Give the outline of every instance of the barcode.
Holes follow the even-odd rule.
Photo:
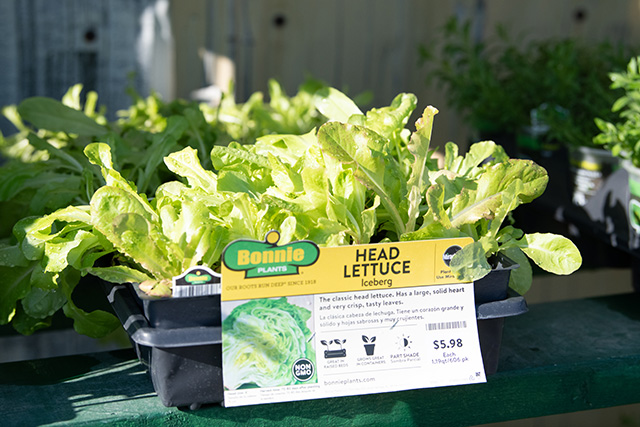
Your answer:
[[[221,283],[214,283],[212,284],[208,284],[181,286],[174,286],[172,292],[172,297],[191,297],[221,294]]]
[[[434,330],[458,329],[467,328],[467,321],[449,321],[451,322],[427,323],[427,330],[431,331]]]

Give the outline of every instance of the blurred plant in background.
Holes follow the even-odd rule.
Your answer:
[[[611,110],[615,116],[613,120],[604,119],[599,116],[595,121],[601,132],[593,138],[595,143],[603,146],[611,151],[613,155],[629,161],[636,167],[640,167],[640,57],[634,57],[629,62],[626,71],[611,73],[612,89],[618,89],[623,91],[620,97],[611,104]]]
[[[213,107],[206,104],[179,100],[164,102],[156,93],[144,98],[129,88],[133,103],[127,110],[119,111],[117,120],[108,123],[104,111],[97,108],[99,95],[94,92],[87,93],[83,104],[82,85],[76,85],[69,89],[60,102],[49,98],[37,97],[26,99],[17,106],[7,106],[2,111],[18,131],[10,136],[0,135],[0,154],[5,160],[0,169],[0,238],[9,239],[13,225],[21,218],[31,215],[42,215],[73,203],[87,204],[94,189],[105,183],[98,168],[88,162],[83,150],[91,142],[105,142],[110,146],[115,167],[129,180],[135,183],[140,193],[153,194],[160,184],[175,177],[161,160],[172,152],[188,146],[198,149],[203,166],[212,166],[208,154],[215,145],[227,145],[232,141],[246,143],[266,134],[281,133],[303,134],[322,124],[324,119],[313,106],[312,95],[325,84],[309,78],[300,88],[296,96],[288,97],[276,80],[269,81],[269,101],[265,102],[263,93],[255,92],[246,103],[237,103],[229,96],[225,97],[219,106]]]
[[[610,106],[619,94],[609,89],[609,72],[624,69],[632,49],[606,42],[586,43],[573,39],[548,39],[527,41],[513,38],[503,26],[496,26],[496,39],[479,41],[472,38],[470,22],[460,22],[452,17],[441,31],[442,37],[432,46],[421,46],[420,52],[423,64],[427,65],[427,83],[444,85],[451,106],[463,116],[466,121],[477,133],[479,138],[494,138],[496,134],[506,134],[511,140],[523,132],[536,139],[532,144],[553,142],[569,146],[593,146],[592,137],[599,132],[594,122],[594,117],[611,118]]]

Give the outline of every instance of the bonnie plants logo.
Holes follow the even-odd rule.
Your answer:
[[[455,245],[451,245],[453,246],[448,247],[443,254],[443,260],[446,265],[449,266],[450,264],[451,259],[455,253],[462,249],[461,246]]]
[[[280,239],[280,233],[273,230],[266,234],[265,242],[253,240],[237,240],[229,244],[223,252],[222,259],[226,267],[231,270],[245,272],[245,278],[264,277],[299,274],[299,268],[309,266],[315,263],[319,256],[319,247],[312,241],[296,241],[280,246],[276,245]]]

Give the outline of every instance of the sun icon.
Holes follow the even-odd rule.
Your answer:
[[[400,350],[407,350],[411,349],[412,342],[409,336],[403,334],[400,338],[399,336],[397,343]]]

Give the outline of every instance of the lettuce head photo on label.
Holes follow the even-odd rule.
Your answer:
[[[223,321],[223,362],[224,384],[226,389],[276,387],[303,383],[292,375],[293,364],[300,359],[307,359],[315,363],[315,353],[311,339],[313,334],[307,323],[311,318],[311,310],[292,303],[286,297],[250,300],[234,307]],[[302,296],[302,304],[311,307],[312,298]],[[315,375],[304,383],[315,383],[317,380]]]

